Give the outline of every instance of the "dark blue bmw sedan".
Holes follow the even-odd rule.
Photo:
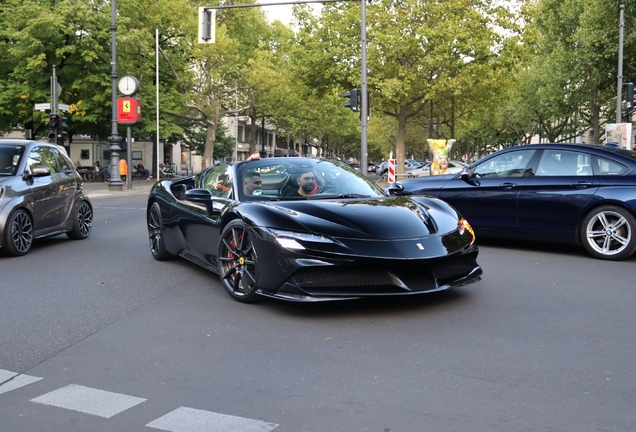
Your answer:
[[[481,159],[459,174],[407,179],[390,186],[387,191],[394,195],[426,194],[441,198],[453,206],[469,220],[477,235],[484,237],[581,244],[593,257],[609,260],[623,260],[636,253],[636,152],[614,147],[573,144],[532,144],[504,149]]]

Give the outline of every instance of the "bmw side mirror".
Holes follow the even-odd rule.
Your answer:
[[[398,183],[393,183],[387,188],[389,195],[397,196],[402,195],[404,191],[404,187],[402,184]]]

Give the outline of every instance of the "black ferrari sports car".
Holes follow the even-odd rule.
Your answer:
[[[455,209],[439,199],[427,197],[392,197],[359,172],[340,162],[295,157],[291,158],[269,158],[232,164],[219,163],[192,177],[162,180],[154,185],[149,195],[147,218],[151,254],[159,261],[181,256],[219,275],[223,285],[234,299],[243,302],[255,302],[264,296],[294,301],[318,301],[389,295],[410,295],[438,291],[479,281],[483,271],[476,261],[478,252],[472,227]]]
[[[2,139],[0,143],[0,250],[9,255],[18,256],[27,254],[31,249],[34,239],[58,235],[64,233],[71,239],[86,239],[90,234],[92,229],[93,209],[90,201],[84,192],[82,180],[71,161],[58,145],[29,140]]]

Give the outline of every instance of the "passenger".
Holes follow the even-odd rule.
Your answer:
[[[301,173],[296,180],[298,185],[298,189],[289,189],[283,193],[283,196],[288,197],[293,197],[308,196],[312,195],[316,193],[318,189],[314,172],[310,170]]]
[[[262,194],[262,181],[259,173],[255,171],[250,170],[245,173],[243,185],[244,187],[244,194],[247,196],[257,196]]]

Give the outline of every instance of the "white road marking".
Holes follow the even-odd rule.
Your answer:
[[[13,390],[27,385],[40,380],[43,378],[26,375],[17,374],[13,372],[0,369],[0,394],[6,393]]]
[[[157,419],[146,425],[148,427],[173,432],[228,432],[232,431],[237,432],[270,432],[279,425],[258,420],[239,417],[185,407],[181,407]]]
[[[145,401],[146,399],[100,390],[72,384],[30,400],[33,402],[73,410],[106,418],[109,418],[121,412]]]

